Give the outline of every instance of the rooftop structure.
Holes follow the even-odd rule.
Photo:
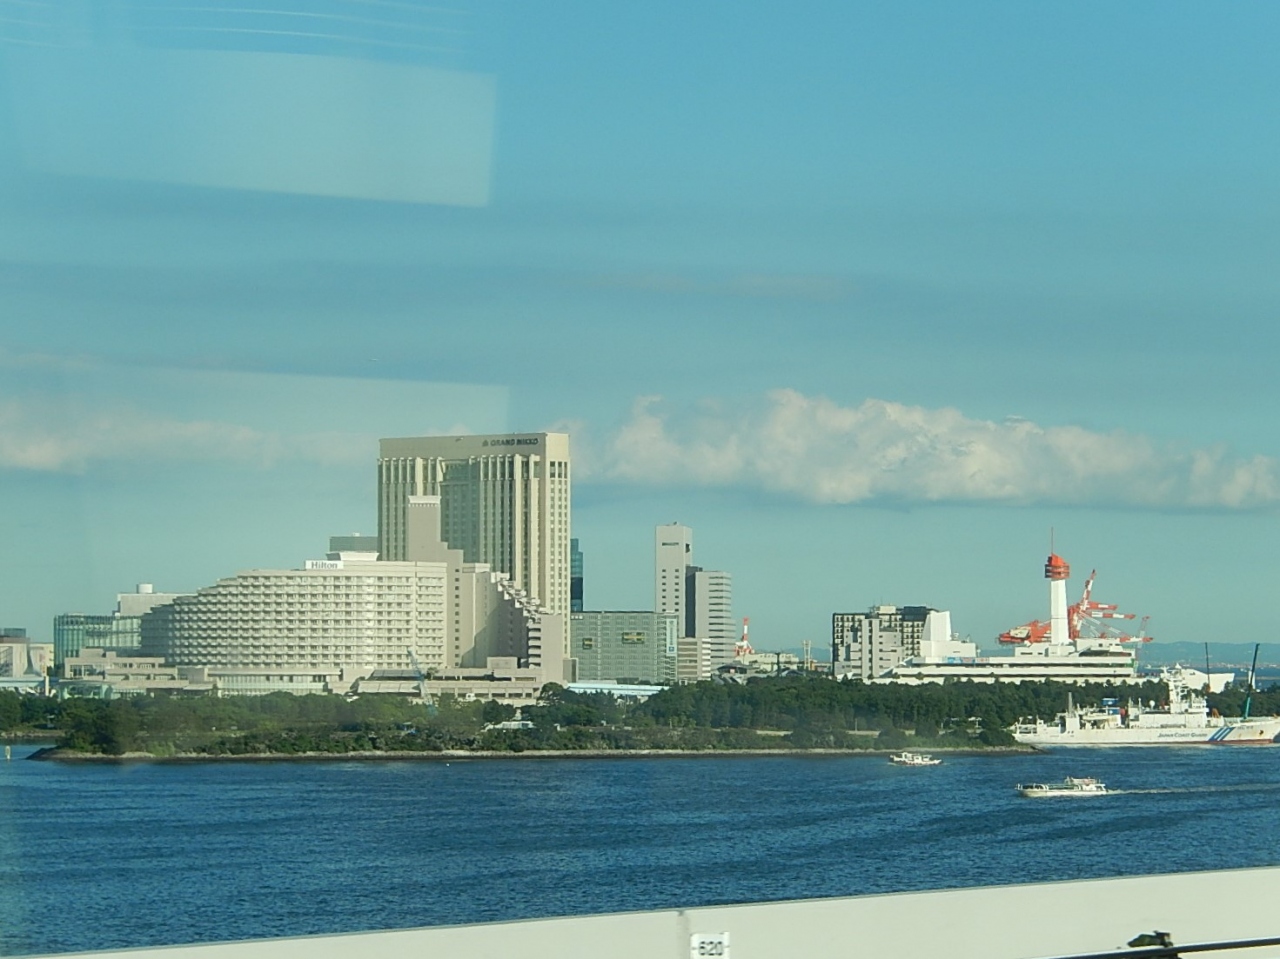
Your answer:
[[[448,669],[422,682],[415,670],[379,670],[357,681],[353,691],[359,695],[390,694],[416,698],[425,690],[427,696],[436,697],[446,694],[464,700],[492,700],[517,703],[531,703],[536,700],[544,681],[539,671],[520,664],[515,657],[490,657],[483,667]]]
[[[370,536],[357,533],[343,535],[330,536],[328,552],[371,552],[377,554],[380,550],[378,537],[374,535]]]

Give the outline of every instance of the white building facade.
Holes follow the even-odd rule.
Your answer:
[[[143,655],[163,657],[172,666],[207,666],[224,692],[349,691],[357,680],[376,672],[421,670],[430,675],[461,669],[483,670],[493,658],[508,658],[548,683],[573,679],[565,670],[565,618],[541,609],[505,576],[482,564],[462,562],[462,551],[445,546],[439,537],[440,497],[410,498],[405,509],[405,549],[413,559],[383,562],[372,552],[333,553],[325,560],[309,560],[301,570],[250,570],[150,611],[142,618]]]
[[[339,558],[308,562],[301,570],[250,570],[154,609],[142,620],[142,651],[144,656],[162,656],[170,665],[279,671],[282,675],[312,668],[317,675],[336,668],[349,682],[376,669],[412,668],[411,651],[425,669],[444,669],[447,664],[446,632],[448,567],[443,563],[380,563],[370,554],[338,554]]]

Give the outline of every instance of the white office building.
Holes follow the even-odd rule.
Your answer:
[[[680,637],[700,640],[697,656],[690,652],[686,658],[690,661],[705,662],[709,671],[733,660],[738,634],[733,617],[731,575],[723,571],[703,569],[693,564],[693,537],[691,528],[677,523],[656,526],[655,534],[654,610],[660,614],[673,614],[677,621]]]
[[[732,610],[732,578],[728,572],[691,567],[686,580],[686,599],[692,612],[690,628],[686,633],[705,641],[711,669],[733,661],[739,636]]]
[[[451,547],[460,550],[466,562],[487,564],[493,571],[503,574],[536,605],[567,618],[570,606],[570,513],[571,491],[569,437],[563,433],[389,438],[380,441],[378,511],[381,557],[389,562],[407,559],[406,523],[409,497],[434,496],[440,499],[442,539]]]

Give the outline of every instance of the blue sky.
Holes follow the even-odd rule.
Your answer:
[[[1263,636],[1280,497],[1276,306],[1280,303],[1280,68],[1271,45],[1280,15],[1272,4],[466,3],[451,17],[360,0],[297,0],[280,6],[348,31],[335,39],[298,41],[276,17],[235,23],[237,34],[158,30],[152,4],[92,5],[84,22],[34,23],[0,32],[0,620],[47,637],[52,616],[64,610],[107,611],[115,592],[152,580],[161,589],[192,589],[251,566],[288,565],[317,554],[330,533],[373,530],[376,438],[437,430],[571,429],[575,437],[575,532],[586,551],[588,604],[641,608],[651,601],[651,526],[677,519],[694,527],[698,562],[735,573],[735,607],[763,647],[827,641],[830,613],[880,601],[951,608],[956,628],[986,642],[1000,629],[1045,613],[1040,567],[1052,528],[1079,576],[1099,568],[1098,595],[1152,616],[1152,633],[1167,640],[1245,641]],[[396,38],[448,38],[392,47],[369,20],[403,15]],[[181,2],[164,30],[200,24]]]

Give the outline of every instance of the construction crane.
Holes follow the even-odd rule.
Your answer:
[[[430,694],[427,684],[427,678],[422,669],[412,647],[407,647],[408,656],[418,681],[421,700],[430,715],[434,715],[437,711],[436,706]]]
[[[1104,604],[1091,599],[1097,571],[1092,570],[1086,582],[1080,600],[1067,609],[1068,638],[1073,640],[1083,638],[1105,638],[1120,642],[1150,642],[1153,638],[1144,633],[1148,618],[1144,617],[1141,628],[1136,636],[1126,634],[1121,630],[1104,622],[1108,620],[1132,620],[1138,617],[1133,613],[1120,612],[1117,604]],[[1047,642],[1051,632],[1051,622],[1034,620],[1001,633],[998,639],[1000,643],[1008,644]]]

